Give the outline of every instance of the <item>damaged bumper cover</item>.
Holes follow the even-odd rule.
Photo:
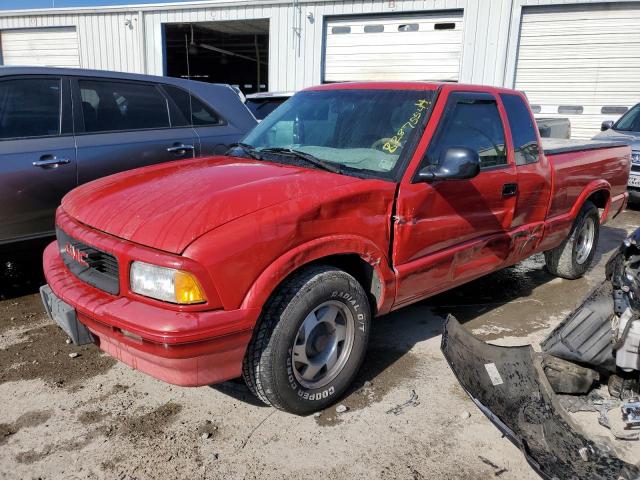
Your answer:
[[[618,458],[604,445],[600,445],[586,438],[569,418],[565,417],[542,370],[541,361],[530,346],[504,347],[487,344],[477,339],[465,330],[454,317],[448,316],[442,338],[442,351],[462,387],[485,415],[522,451],[530,465],[545,479],[588,479],[635,480],[640,479],[640,467],[629,464]]]

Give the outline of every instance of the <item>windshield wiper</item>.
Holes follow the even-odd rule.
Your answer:
[[[227,153],[235,148],[239,148],[250,157],[257,160],[262,160],[262,158],[256,149],[251,145],[241,142],[231,144],[227,152]]]
[[[269,147],[258,150],[261,153],[288,154],[305,161],[315,166],[330,172],[339,174],[343,172],[339,166],[324,161],[308,153],[289,148],[281,147]]]

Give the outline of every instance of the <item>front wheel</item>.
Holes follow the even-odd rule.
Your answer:
[[[599,236],[600,218],[598,208],[591,202],[587,200],[581,209],[573,225],[568,238],[559,246],[545,253],[546,266],[549,272],[562,278],[575,279],[584,275],[590,267],[595,255]]]
[[[364,358],[367,345],[371,320],[371,314],[367,296],[362,287],[352,276],[343,271],[327,266],[314,266],[300,272],[284,283],[269,302],[250,342],[243,364],[243,377],[251,391],[264,402],[282,410],[297,414],[308,414],[324,408],[338,400],[352,382]]]

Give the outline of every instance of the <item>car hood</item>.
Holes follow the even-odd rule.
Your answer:
[[[595,135],[592,139],[597,140],[622,141],[628,143],[633,150],[640,150],[640,132],[626,132],[610,129]]]
[[[62,207],[65,212],[81,223],[117,237],[171,253],[181,253],[193,241],[207,232],[228,222],[262,209],[315,192],[327,190],[358,181],[356,178],[308,168],[228,157],[212,157],[167,163],[120,173],[88,183],[72,191],[63,198]]]

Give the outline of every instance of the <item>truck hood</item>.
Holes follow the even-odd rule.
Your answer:
[[[358,181],[356,178],[313,169],[228,157],[212,157],[163,164],[127,171],[88,183],[67,194],[62,201],[62,209],[74,219],[88,226],[123,239],[161,250],[179,254],[194,240],[211,230],[228,222],[262,209],[303,196],[311,192],[323,191]]]

